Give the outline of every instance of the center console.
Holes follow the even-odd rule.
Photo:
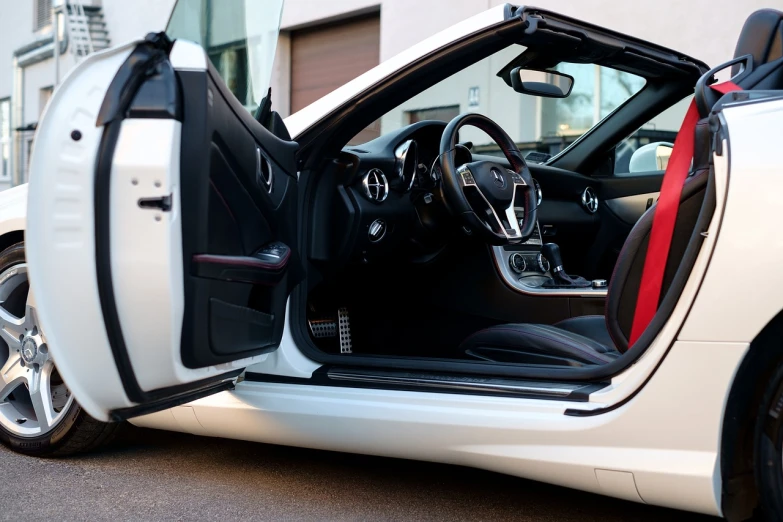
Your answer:
[[[568,296],[603,297],[607,292],[607,282],[603,280],[587,281],[581,278],[565,275],[557,246],[549,245],[545,248],[539,223],[537,223],[533,235],[523,244],[492,247],[496,263],[502,276],[507,284],[521,293]],[[515,209],[517,218],[521,219],[523,215],[522,209]],[[552,257],[554,257],[556,266],[552,266]]]

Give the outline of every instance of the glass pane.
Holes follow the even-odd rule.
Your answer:
[[[605,117],[628,99],[641,90],[645,84],[645,80],[637,76],[610,68],[600,67],[600,118]]]
[[[574,77],[574,85],[570,95],[566,98],[560,99],[542,98],[542,136],[566,136],[581,135],[592,127],[595,122],[595,77],[597,66],[590,64],[572,64],[568,63],[558,65],[557,70]]]
[[[670,155],[671,149],[693,96],[689,96],[656,116],[616,146],[614,174],[622,176],[634,175],[647,172],[665,170]]]
[[[517,93],[496,73],[526,50],[524,46],[512,45],[466,68],[411,98],[381,117],[381,130],[384,134],[423,119],[448,121],[460,113],[474,112],[486,115],[500,125],[512,138],[523,152],[535,151],[552,155],[557,154],[598,123],[611,112],[641,90],[645,84],[645,78],[594,64],[560,63],[555,70],[574,78],[571,94],[565,98],[546,98]],[[460,131],[460,139],[473,142],[475,152],[497,155],[499,149],[487,135],[478,129],[468,127]],[[545,71],[526,71],[528,81],[550,82],[551,75]]]
[[[210,60],[234,95],[250,112],[255,111],[261,101],[267,94],[270,84],[284,0],[179,0],[172,14],[167,30],[168,37],[186,39],[200,44],[205,50]]]

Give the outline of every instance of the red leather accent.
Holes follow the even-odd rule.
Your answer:
[[[694,155],[695,129],[700,117],[694,101],[689,107],[676,139],[664,176],[659,199],[656,206],[637,299],[629,342],[629,349],[637,341],[652,320],[658,308],[665,269],[671,244],[682,191]],[[723,94],[742,89],[731,81],[711,86],[711,88]]]

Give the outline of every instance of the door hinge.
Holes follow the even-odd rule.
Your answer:
[[[143,209],[149,209],[161,211],[166,212],[170,211],[172,207],[172,195],[166,195],[166,196],[150,198],[139,198],[138,203],[139,207]]]

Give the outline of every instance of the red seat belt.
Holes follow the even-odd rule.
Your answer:
[[[650,323],[658,308],[664,275],[671,244],[682,191],[694,155],[695,129],[700,117],[694,100],[688,109],[676,139],[664,176],[658,201],[656,206],[637,299],[629,342],[629,347],[635,343]],[[711,88],[723,94],[742,89],[731,81],[711,86]]]

